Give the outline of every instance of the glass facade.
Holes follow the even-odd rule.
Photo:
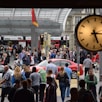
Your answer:
[[[71,9],[67,8],[62,8],[64,9],[58,8],[53,9],[51,8],[46,8],[48,9],[44,8],[36,8],[35,10],[36,18],[39,19],[44,20],[48,20],[46,19],[51,20],[59,23],[63,23],[65,19],[66,15],[69,11]],[[15,19],[16,20],[17,18],[17,21],[19,17],[19,20],[22,20],[22,16],[24,19],[25,20],[31,19],[31,9],[33,8],[0,8],[0,20],[5,19],[12,19],[10,20]]]

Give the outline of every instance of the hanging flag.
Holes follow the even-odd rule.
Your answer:
[[[33,7],[32,9],[32,13],[31,11],[32,15],[32,22],[34,26],[39,27],[39,25],[36,19],[35,13]]]

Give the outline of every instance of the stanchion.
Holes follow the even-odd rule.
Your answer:
[[[99,56],[99,81],[101,81],[102,83],[102,51],[100,51]]]
[[[80,65],[79,67],[80,61],[80,46],[79,48],[78,43],[76,48],[77,52],[77,67],[78,65],[77,70],[77,87],[79,90],[79,82],[80,70]]]

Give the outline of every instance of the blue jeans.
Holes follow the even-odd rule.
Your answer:
[[[61,96],[62,102],[64,102],[65,96],[66,87],[65,83],[60,82],[59,85],[61,93]]]
[[[69,97],[70,93],[70,86],[66,87],[66,96]]]

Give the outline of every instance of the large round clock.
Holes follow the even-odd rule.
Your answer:
[[[84,18],[81,20],[80,21],[76,26],[75,31],[75,37],[80,45],[82,47],[87,50],[92,51],[98,51],[102,50],[102,16],[100,15],[92,15],[88,16]]]

